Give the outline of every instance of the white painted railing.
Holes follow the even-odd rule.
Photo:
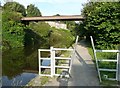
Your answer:
[[[39,65],[39,75],[42,76],[51,76],[51,77],[55,76],[59,76],[61,74],[54,73],[56,72],[56,68],[69,69],[69,73],[70,71],[71,64],[68,65],[70,66],[56,66],[56,62],[55,64],[56,60],[70,60],[71,63],[71,57],[73,56],[67,57],[56,57],[55,53],[56,54],[55,52],[58,51],[70,51],[71,52],[70,55],[72,55],[73,51],[73,49],[57,48],[50,47],[52,48],[48,49],[38,49]],[[42,60],[50,60],[51,64],[50,62],[50,66],[42,66],[41,61]],[[43,57],[45,58],[41,57],[41,52],[48,52],[49,50],[50,54],[50,58],[46,57],[48,58]],[[41,70],[42,68],[46,68],[50,69],[51,73],[50,71],[50,74],[42,74]]]
[[[105,71],[112,72],[116,72],[116,77],[114,78],[106,78],[109,80],[117,80],[117,82],[119,78],[118,77],[118,73],[120,72],[118,72],[120,68],[119,67],[119,62],[118,64],[119,60],[120,50],[96,50],[94,44],[92,36],[90,36],[93,49],[95,61],[96,61],[96,65],[97,69],[100,82],[102,82],[100,71]],[[106,52],[117,53],[117,59],[112,59],[114,60],[108,59],[98,59],[96,53],[98,52],[102,52],[102,53]],[[99,66],[98,62],[115,62],[116,64],[116,69],[109,69],[105,68],[107,69],[102,68],[99,68]]]
[[[61,74],[56,74],[55,71],[56,73],[56,68],[68,69],[69,73],[70,73],[72,65],[72,64],[75,54],[76,47],[78,40],[79,37],[77,35],[76,39],[74,49],[59,48],[56,48],[50,47],[50,49],[38,49],[38,53],[39,65],[39,75],[42,76],[51,76],[51,77],[55,76],[59,76]],[[56,57],[55,53],[56,55],[56,51],[67,51],[71,52],[70,55],[70,57]],[[56,62],[55,64],[56,60],[66,60],[70,61],[69,66],[56,66]],[[50,66],[42,66],[41,61],[42,60],[50,60],[51,64],[50,62]],[[51,74],[42,74],[41,71],[42,68],[49,68],[51,72],[49,73]],[[45,58],[41,57],[41,52],[50,52],[50,57],[49,58],[47,57]]]

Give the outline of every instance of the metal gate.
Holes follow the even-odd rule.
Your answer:
[[[102,82],[101,73],[101,71],[108,72],[115,72],[116,73],[114,78],[107,77],[109,76],[106,74],[103,76],[108,80],[115,80],[120,81],[120,62],[119,64],[120,60],[120,50],[96,50],[94,44],[92,36],[90,36],[93,49],[95,61],[96,61],[96,65],[99,77],[100,82]],[[103,59],[97,58],[97,55],[95,55],[99,52],[103,53],[107,52],[116,53],[117,57],[116,55],[117,58],[113,59],[106,59],[108,58]],[[100,62],[111,62],[116,63],[116,67],[114,68],[100,68],[99,63]]]
[[[56,68],[67,69],[68,69],[68,72],[70,72],[71,68],[72,61],[72,57],[74,49],[70,49],[60,48],[56,48],[50,47],[50,49],[38,49],[39,64],[39,75],[42,76],[52,76],[50,77],[56,76],[58,76],[61,75],[56,73]],[[56,55],[57,50],[58,51],[70,51],[71,53],[70,52],[70,57],[60,57]],[[63,66],[59,65],[61,66],[57,65],[56,64],[56,60],[68,60],[69,61],[68,66]],[[42,64],[42,60],[49,60],[50,61],[50,65],[48,66],[43,66]],[[41,57],[41,52],[49,52],[50,54],[50,56],[48,57]],[[48,74],[43,74],[41,69],[43,68],[46,69],[50,69],[50,73]]]

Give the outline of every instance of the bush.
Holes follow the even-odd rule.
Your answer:
[[[23,17],[24,15],[25,17],[26,13],[25,7],[17,2],[6,2],[8,3],[4,4],[3,9],[6,10],[10,11],[11,12],[15,11],[16,12],[22,13]]]
[[[19,19],[23,16],[19,13],[17,12],[16,12],[3,11],[2,18],[3,19],[2,22],[2,33],[3,37],[2,38],[3,42],[2,40],[3,44],[3,50],[6,49],[18,47],[20,47],[24,46],[24,36],[25,34],[24,29],[26,29],[26,28],[22,23],[21,24]]]
[[[81,25],[80,25],[82,29],[80,29],[87,38],[88,40],[91,35],[92,35],[94,39],[96,44],[100,46],[98,46],[96,47],[101,49],[112,48],[116,48],[117,45],[120,44],[120,22],[119,24],[120,20],[119,18],[120,16],[120,4],[117,2],[90,2],[88,3],[84,6],[84,8],[82,12],[83,16],[84,14],[86,18]]]
[[[52,32],[53,31],[50,36],[50,45],[58,48],[59,47],[68,47],[66,48],[70,47],[73,43],[75,38],[71,33],[69,30],[60,29],[52,28]]]

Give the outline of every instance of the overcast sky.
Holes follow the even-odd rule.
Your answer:
[[[18,2],[26,7],[28,6],[26,5],[33,4],[40,9],[41,12],[43,16],[51,16],[56,14],[65,15],[80,15],[80,13],[83,7],[82,4],[86,4],[84,3],[88,2],[88,0],[12,0]],[[6,0],[1,0],[2,6],[4,4]]]

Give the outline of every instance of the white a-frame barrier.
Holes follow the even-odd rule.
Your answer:
[[[115,80],[120,81],[119,78],[119,73],[118,75],[119,71],[120,67],[119,69],[119,62],[118,64],[120,57],[119,59],[120,55],[120,50],[96,50],[94,44],[92,36],[90,36],[93,49],[95,61],[96,61],[96,65],[97,69],[100,82],[102,82],[101,73],[101,71],[112,72],[116,72],[116,74],[115,78],[108,78],[108,77],[106,74],[105,76],[107,80]],[[117,59],[101,59],[97,58],[96,52],[97,53],[98,52],[104,52],[102,53],[107,52],[112,52],[117,53]],[[116,63],[116,68],[114,69],[112,69],[108,68],[110,69],[106,68],[99,68],[99,62],[112,62]]]
[[[70,72],[71,65],[72,61],[71,58],[72,60],[73,50],[75,49],[71,49],[59,48],[55,48],[51,47],[50,49],[38,49],[39,64],[39,75],[42,76],[52,76],[50,77],[57,76],[61,75],[56,73],[56,68],[67,69],[68,69],[68,72]],[[71,52],[70,55],[72,56],[68,57],[57,57],[56,55],[56,51],[70,51]],[[56,60],[68,60],[69,62],[68,66],[57,66],[56,64]],[[41,64],[42,61],[40,60],[50,60],[50,65],[48,66],[42,66],[42,62]],[[41,52],[50,52],[50,57],[46,58],[45,57],[41,57]],[[50,69],[50,73],[48,74],[43,74],[41,70],[43,68],[45,68]]]

